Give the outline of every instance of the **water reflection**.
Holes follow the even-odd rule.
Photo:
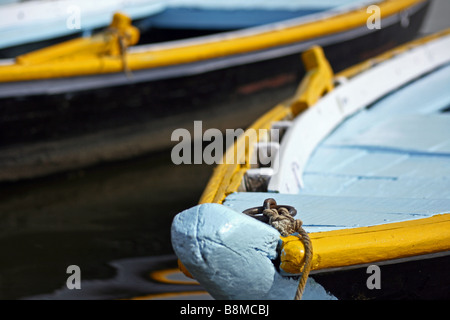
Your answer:
[[[162,256],[133,258],[113,261],[108,264],[115,270],[115,275],[107,279],[84,280],[80,290],[69,290],[66,285],[50,294],[45,294],[26,298],[29,299],[118,299],[116,298],[140,300],[147,299],[151,300],[168,299],[211,299],[210,295],[194,280],[186,277],[175,268],[163,269],[165,274],[164,277],[153,277],[149,270],[156,270],[155,273],[160,272],[160,268],[163,268],[173,264],[176,259],[173,255],[166,255]]]
[[[0,185],[0,249],[3,255],[0,265],[0,299],[41,298],[127,298],[169,291],[178,291],[182,288],[169,288],[154,281],[137,281],[139,277],[147,279],[152,270],[177,267],[170,242],[170,224],[176,213],[196,204],[212,171],[212,167],[201,165],[173,165],[168,151],[133,160],[21,183]],[[68,276],[66,268],[74,264],[81,268],[82,290],[63,290]],[[123,285],[120,279],[125,267],[130,267],[127,278],[136,280]]]

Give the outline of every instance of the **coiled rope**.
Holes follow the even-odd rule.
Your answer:
[[[270,198],[264,201],[263,207],[257,207],[245,210],[244,213],[262,221],[266,222],[280,232],[281,236],[296,235],[302,242],[305,248],[305,262],[301,271],[302,274],[298,285],[294,300],[301,300],[308,278],[311,268],[311,263],[313,255],[313,250],[311,241],[307,233],[302,226],[302,221],[298,219],[294,219],[294,217],[297,212],[293,207],[287,206],[279,206],[274,199]]]

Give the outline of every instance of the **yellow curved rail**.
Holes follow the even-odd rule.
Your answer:
[[[296,94],[290,99],[280,104],[257,120],[251,127],[256,134],[251,134],[247,130],[243,135],[239,137],[237,142],[226,151],[225,159],[228,154],[237,155],[241,155],[242,159],[237,159],[230,165],[226,160],[216,168],[201,198],[200,203],[205,203],[212,202],[221,203],[225,198],[229,194],[237,191],[245,173],[250,167],[250,155],[254,146],[260,139],[259,135],[260,129],[269,130],[273,122],[285,119],[291,119],[315,103],[322,96],[333,89],[333,72],[330,65],[326,59],[322,48],[315,46],[302,54],[302,59],[305,66],[306,74],[298,88]],[[244,153],[237,152],[244,149]]]
[[[215,41],[164,49],[130,53],[126,54],[126,65],[130,71],[160,67],[193,62],[276,47],[341,32],[366,25],[368,17],[366,6],[356,10],[330,17],[324,20],[314,21],[300,25],[289,27],[279,30],[272,30],[250,35],[242,35],[238,37],[222,39]],[[119,55],[110,55],[98,54],[98,49],[91,54],[76,55],[76,48],[72,48],[74,54],[42,63],[29,65],[13,64],[0,67],[0,82],[42,79],[120,72],[124,69],[122,59]],[[425,0],[386,0],[376,4],[380,7],[381,19],[397,14],[411,6],[427,1]],[[80,44],[86,47],[86,43]],[[96,41],[93,36],[92,41]]]

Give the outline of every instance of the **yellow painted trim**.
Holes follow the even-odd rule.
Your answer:
[[[239,137],[236,143],[227,150],[224,159],[223,164],[219,164],[215,169],[212,176],[207,185],[200,199],[199,203],[222,203],[226,196],[231,193],[237,191],[242,178],[245,171],[250,168],[250,164],[248,160],[248,155],[251,154],[254,143],[258,141],[260,137],[248,134],[248,129],[243,135]],[[260,129],[264,129],[269,130],[272,122],[292,117],[289,103],[282,103],[277,106],[268,112],[249,127],[258,133]],[[232,161],[235,163],[227,163],[227,155],[231,154],[235,155],[239,155],[238,150],[242,150],[246,145],[247,149],[246,152],[240,154],[239,161]],[[247,160],[244,164],[243,158]],[[240,178],[235,178],[236,174]]]
[[[324,20],[314,21],[300,25],[290,27],[280,30],[274,30],[217,41],[201,43],[197,44],[144,52],[127,53],[126,62],[129,71],[160,67],[199,61],[275,47],[341,32],[366,25],[368,14],[365,7],[356,10],[330,17]],[[32,65],[23,65],[17,64],[0,66],[0,82],[31,80],[120,72],[124,69],[121,57],[95,54],[78,56],[74,51],[73,55],[67,57]],[[381,19],[403,11],[407,8],[427,0],[386,0],[376,4],[380,7]]]
[[[450,214],[442,214],[427,218],[375,226],[314,233],[309,234],[313,248],[312,270],[317,270],[366,264],[441,252],[450,251]],[[282,245],[280,269],[292,274],[298,274],[304,263],[304,246],[297,236],[289,236],[281,237]]]
[[[317,46],[316,45],[302,55],[302,59],[306,70],[306,74],[299,87],[291,103],[291,109],[294,116],[299,114],[314,104],[325,94],[333,90],[334,87],[333,82],[334,75],[331,66],[326,58],[322,48]]]
[[[67,41],[63,43],[52,46],[21,55],[16,58],[16,64],[23,66],[30,66],[54,61],[58,59],[63,60],[69,60],[75,56],[79,59],[88,59],[94,56],[100,56],[105,55],[121,57],[122,52],[127,47],[135,44],[139,41],[140,34],[138,29],[132,25],[132,19],[121,13],[115,13],[109,27],[104,31],[88,38],[79,38]]]

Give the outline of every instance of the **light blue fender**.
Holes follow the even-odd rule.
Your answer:
[[[293,299],[298,285],[298,281],[283,277],[278,273],[272,261],[277,255],[277,248],[280,235],[275,229],[257,220],[219,204],[208,203],[196,206],[180,213],[174,219],[171,231],[172,245],[176,255],[197,281],[216,299],[262,300],[267,299]],[[328,299],[332,297],[327,294],[324,289],[310,278],[304,292],[303,299]]]

